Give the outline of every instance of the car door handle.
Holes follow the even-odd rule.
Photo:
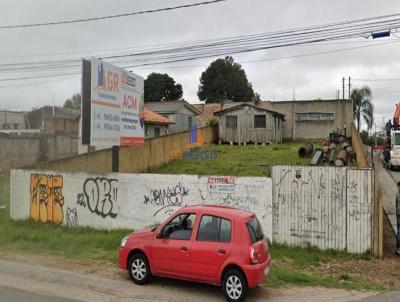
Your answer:
[[[223,254],[227,253],[226,252],[224,249],[220,249],[219,248],[218,253]]]
[[[181,249],[182,251],[186,251],[189,249],[185,246],[182,246]]]

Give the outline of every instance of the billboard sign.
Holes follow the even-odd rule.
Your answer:
[[[98,59],[91,59],[90,61],[84,60],[82,68],[82,144],[100,147],[125,146],[144,146],[144,117],[143,113],[144,105],[144,79],[133,73]]]

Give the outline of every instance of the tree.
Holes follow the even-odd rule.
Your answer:
[[[365,87],[353,89],[351,95],[351,99],[353,102],[353,117],[355,121],[356,119],[357,127],[358,131],[360,131],[361,117],[366,122],[368,129],[371,129],[374,121],[374,107],[372,103],[372,96],[370,88],[367,86],[363,86]]]
[[[148,101],[162,101],[160,100],[170,101],[177,100],[181,98],[183,94],[182,86],[180,84],[176,84],[174,79],[167,74],[155,73],[151,73],[146,79],[144,83],[144,98],[145,102]]]
[[[80,109],[81,107],[81,97],[80,93],[77,93],[73,95],[72,98],[65,100],[63,107],[65,108],[74,109]]]
[[[206,103],[217,103],[226,100],[231,100],[237,102],[243,102],[255,100],[260,96],[254,93],[252,85],[248,80],[245,72],[242,68],[240,64],[234,62],[234,58],[228,56],[223,59],[218,59],[211,63],[209,67],[203,72],[200,79],[200,83],[198,91],[198,96],[202,101],[206,101]]]

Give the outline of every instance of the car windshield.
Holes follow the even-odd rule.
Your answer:
[[[247,228],[249,233],[250,239],[252,244],[264,238],[263,231],[259,220],[255,217],[248,222],[247,223]]]

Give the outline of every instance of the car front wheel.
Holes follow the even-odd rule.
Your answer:
[[[238,270],[233,269],[226,272],[224,276],[223,283],[223,290],[226,300],[230,302],[239,302],[244,301],[245,297],[246,297],[248,288],[246,280],[244,275]]]
[[[147,259],[145,255],[138,253],[137,253],[132,256],[131,257],[129,261],[129,265],[128,269],[130,277],[136,284],[142,285],[148,282],[151,276],[150,268]]]

